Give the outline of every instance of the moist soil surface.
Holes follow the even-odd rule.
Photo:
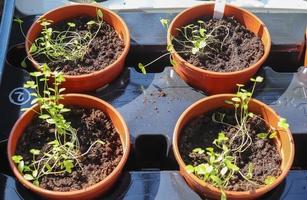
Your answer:
[[[51,70],[61,70],[64,74],[69,75],[78,75],[87,74],[103,69],[111,64],[117,60],[117,59],[122,53],[124,49],[124,43],[119,37],[112,26],[111,26],[104,21],[101,28],[96,36],[92,41],[89,46],[88,50],[85,55],[83,59],[79,59],[75,61],[68,61],[52,62],[44,55],[40,55],[34,58],[40,63],[47,63]],[[87,22],[97,19],[84,16],[80,16],[75,18],[67,20],[62,21],[54,24],[50,26],[55,31],[64,31],[68,29],[67,22],[75,23],[75,29],[70,28],[70,30],[75,31],[81,35],[86,31],[88,31],[88,27]],[[92,28],[92,33],[96,33],[98,26]],[[58,34],[54,33],[53,35],[54,39]]]
[[[194,167],[202,163],[206,163],[203,156],[197,153],[193,153],[192,150],[196,148],[200,148],[204,149],[208,147],[214,147],[213,142],[221,131],[224,131],[226,136],[231,139],[237,130],[228,125],[224,125],[212,121],[212,114],[215,112],[226,113],[224,120],[224,122],[235,125],[234,111],[227,109],[219,109],[197,117],[190,122],[184,127],[179,140],[179,151],[186,165],[192,164]],[[278,177],[281,173],[281,158],[276,144],[275,144],[273,139],[261,139],[256,136],[259,133],[265,133],[269,130],[266,124],[260,119],[254,116],[247,121],[247,126],[251,137],[253,141],[250,147],[240,155],[236,154],[239,158],[235,164],[240,168],[243,174],[247,174],[249,163],[253,163],[253,173],[252,180],[258,183],[264,183],[265,178],[268,176]],[[230,180],[229,185],[224,189],[235,191],[246,191],[256,189],[261,186],[250,183],[241,177],[243,176],[236,173]],[[241,143],[238,139],[233,142],[233,147],[237,147]],[[216,152],[217,148],[215,148]]]
[[[192,54],[191,48],[185,47],[174,40],[173,41],[174,47],[177,52],[184,51],[189,51],[189,53],[179,53],[186,61],[195,66],[203,69],[212,71],[217,72],[232,72],[242,70],[254,64],[261,58],[264,53],[264,47],[261,40],[255,34],[248,30],[242,25],[232,17],[228,17],[220,19],[200,19],[205,22],[204,26],[207,34],[216,29],[211,33],[218,42],[210,45],[210,49],[208,46],[204,48],[204,53],[200,53]],[[180,40],[186,40],[183,35],[184,34],[179,34],[176,38]],[[190,24],[198,25],[197,20]],[[189,41],[185,44],[188,45],[193,46]],[[222,26],[227,26],[229,31],[229,36],[227,29]],[[223,45],[220,44],[223,42]]]
[[[97,183],[105,178],[111,173],[121,160],[123,153],[123,148],[118,134],[109,118],[100,110],[92,109],[87,109],[76,107],[71,107],[71,111],[65,114],[65,119],[71,122],[72,126],[76,129],[79,140],[82,153],[86,152],[92,143],[93,143],[99,139],[106,143],[104,144],[97,144],[92,147],[88,154],[80,158],[80,163],[83,169],[78,166],[73,169],[71,174],[67,172],[56,175],[47,175],[42,177],[40,181],[40,187],[48,190],[59,191],[70,191],[82,189]],[[54,128],[50,125],[40,119],[36,118],[32,122],[26,129],[22,137],[17,146],[16,154],[23,156],[25,161],[32,161],[32,154],[29,153],[30,149],[40,149],[41,153],[51,147],[47,143],[54,140]]]

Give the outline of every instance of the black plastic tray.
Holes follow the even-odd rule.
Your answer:
[[[154,64],[149,73],[145,76],[134,68],[138,62],[144,62],[161,54],[165,48],[165,32],[159,23],[160,17],[174,18],[174,13],[166,14],[131,12],[133,13],[120,13],[129,26],[132,37],[132,47],[126,63],[127,66],[120,77],[107,86],[89,94],[105,100],[117,108],[127,122],[130,131],[133,148],[127,164],[126,169],[116,187],[101,199],[201,199],[198,195],[188,187],[184,180],[178,173],[178,167],[173,157],[171,146],[172,135],[175,124],[181,113],[194,102],[206,96],[203,92],[194,89],[181,80],[169,65],[166,59]],[[307,160],[304,154],[307,149],[307,89],[305,85],[301,84],[295,72],[302,63],[302,44],[304,40],[304,32],[307,14],[299,13],[287,15],[283,14],[256,13],[267,23],[272,36],[273,44],[272,51],[266,64],[258,73],[265,77],[265,82],[259,86],[255,94],[256,98],[268,104],[282,116],[287,118],[296,144],[296,153],[293,167],[286,179],[280,186],[262,198],[265,199],[307,199]],[[11,176],[0,176],[0,198],[9,199],[39,199],[35,195],[13,180],[6,158],[6,141],[11,128],[20,115],[21,108],[30,106],[29,91],[22,89],[23,83],[29,79],[27,70],[19,68],[19,64],[24,55],[24,50],[20,44],[24,39],[20,36],[18,27],[14,26],[11,32],[10,48],[7,57],[8,61],[3,72],[4,76],[0,89],[1,116],[6,118],[0,124],[0,153],[1,173]],[[284,29],[281,30],[275,22],[277,18],[284,21],[284,25],[291,24],[292,29],[286,35]],[[36,16],[29,16],[23,19],[25,32]],[[289,17],[299,20],[293,24]]]

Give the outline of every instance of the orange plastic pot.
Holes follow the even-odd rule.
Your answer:
[[[230,106],[225,104],[224,100],[229,100],[234,95],[228,94],[221,94],[219,95],[214,95],[200,100],[193,104],[182,113],[175,127],[173,137],[173,151],[180,168],[180,172],[187,182],[189,186],[201,195],[201,196],[215,199],[219,199],[221,195],[219,189],[201,180],[194,175],[188,173],[185,169],[185,164],[179,152],[178,146],[180,135],[185,125],[194,118],[213,110],[223,107],[233,108]],[[242,200],[251,199],[255,199],[270,191],[281,183],[287,175],[292,165],[294,157],[294,142],[290,130],[280,130],[276,140],[282,159],[281,168],[282,174],[270,185],[266,185],[258,189],[251,191],[242,191],[238,192],[234,191],[225,191],[226,195],[228,199]],[[261,115],[265,121],[273,127],[277,128],[277,125],[280,118],[277,113],[265,104],[257,100],[252,99],[249,104],[249,108],[251,112]]]
[[[33,23],[28,32],[26,37],[25,46],[28,57],[34,67],[39,71],[39,65],[31,55],[29,52],[29,50],[32,44],[39,35],[43,27],[38,22],[38,20],[43,19],[53,20],[56,23],[64,20],[83,15],[95,17],[97,16],[97,9],[100,9],[103,13],[103,19],[114,28],[118,35],[123,41],[125,46],[123,52],[115,62],[101,70],[93,72],[89,74],[79,75],[65,75],[66,80],[61,87],[66,89],[67,92],[82,92],[91,91],[99,88],[109,83],[113,80],[120,74],[124,67],[126,57],[128,53],[130,46],[130,34],[128,29],[125,23],[118,15],[111,11],[107,9],[103,8],[98,5],[94,4],[73,4],[57,8],[46,13],[40,17]]]
[[[261,39],[264,46],[264,54],[256,63],[242,70],[233,72],[215,72],[199,68],[187,62],[175,51],[172,55],[175,64],[174,69],[182,79],[192,86],[208,93],[208,94],[231,93],[235,91],[237,87],[236,84],[240,83],[243,84],[249,81],[250,77],[254,75],[268,57],[271,47],[271,40],[269,32],[265,24],[260,19],[250,12],[244,9],[226,4],[224,16],[232,16],[249,30],[254,33]],[[214,10],[214,3],[209,3],[192,7],[183,11],[174,18],[169,27],[167,35],[167,43],[168,45],[172,44],[172,36],[178,35],[178,29],[190,23],[195,19],[202,17],[208,16],[212,17]]]
[[[33,119],[36,114],[33,110],[38,111],[39,107],[37,104],[32,107],[32,109],[27,110],[18,120],[15,124],[10,134],[8,142],[7,150],[9,163],[12,170],[15,175],[20,182],[27,188],[41,196],[48,199],[91,199],[105,193],[112,187],[119,177],[128,158],[130,150],[130,140],[129,131],[126,124],[124,120],[118,111],[109,104],[102,100],[88,95],[76,94],[68,94],[60,101],[65,105],[73,105],[82,107],[87,108],[94,108],[98,109],[102,111],[107,115],[108,115],[114,125],[114,126],[119,134],[123,148],[123,155],[119,163],[113,171],[113,172],[100,182],[88,187],[84,189],[74,191],[64,192],[52,191],[41,188],[34,185],[30,182],[24,179],[18,170],[11,158],[15,154],[17,145],[19,140],[27,127]]]

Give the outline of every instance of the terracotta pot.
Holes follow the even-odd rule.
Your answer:
[[[219,189],[201,180],[194,175],[188,173],[185,169],[185,164],[179,152],[178,146],[180,134],[181,134],[182,130],[187,123],[194,118],[204,113],[223,107],[227,107],[232,108],[231,106],[225,104],[224,101],[230,99],[234,96],[230,94],[222,94],[220,95],[214,95],[200,100],[193,104],[183,112],[176,124],[173,136],[173,149],[175,156],[180,168],[180,172],[187,182],[189,186],[201,195],[207,197],[215,199],[219,199],[221,195]],[[277,186],[283,181],[291,167],[294,157],[294,142],[290,131],[289,129],[285,131],[279,131],[276,141],[280,151],[282,159],[281,168],[282,173],[276,180],[273,184],[264,186],[260,188],[253,191],[243,191],[239,192],[231,191],[225,191],[228,199],[238,199],[242,200],[258,198],[271,190]],[[249,104],[249,109],[253,112],[262,116],[266,122],[268,122],[271,126],[276,128],[280,117],[276,113],[275,111],[265,104],[257,100],[252,99]]]
[[[231,93],[235,91],[237,87],[236,84],[239,83],[243,84],[249,81],[250,77],[254,75],[268,57],[271,47],[271,39],[266,25],[257,17],[255,15],[244,9],[229,5],[226,4],[224,16],[232,16],[249,30],[257,35],[261,39],[264,46],[264,54],[256,63],[242,70],[234,72],[215,72],[199,68],[187,62],[176,52],[172,54],[172,56],[175,62],[174,70],[178,73],[181,78],[189,84],[210,94],[225,93]],[[172,44],[171,37],[179,34],[177,29],[187,25],[197,18],[208,16],[213,17],[214,3],[208,3],[206,4],[198,5],[185,10],[176,16],[170,24],[167,35],[167,43],[168,45]]]
[[[61,87],[66,89],[67,92],[82,92],[94,90],[103,86],[109,83],[117,77],[124,68],[125,60],[129,50],[130,46],[130,34],[128,29],[125,23],[118,15],[111,11],[107,9],[103,8],[98,5],[94,4],[73,4],[57,8],[48,12],[43,15],[33,23],[28,32],[26,38],[25,46],[28,58],[32,63],[35,68],[38,69],[39,65],[31,55],[29,52],[32,43],[39,35],[43,27],[38,23],[38,20],[43,19],[53,20],[55,23],[81,15],[85,15],[95,17],[97,16],[96,12],[97,8],[102,10],[103,14],[103,19],[115,29],[119,36],[123,41],[125,46],[124,50],[120,56],[115,62],[101,70],[93,72],[89,74],[79,75],[65,75],[66,80]]]
[[[31,190],[41,196],[48,199],[90,199],[96,197],[105,193],[111,188],[119,177],[128,158],[130,150],[130,140],[129,131],[126,124],[124,120],[118,111],[109,104],[104,101],[92,96],[79,94],[68,94],[60,101],[65,105],[74,105],[86,108],[94,108],[99,109],[109,116],[111,120],[119,134],[122,143],[123,149],[123,155],[121,160],[118,165],[113,171],[113,172],[100,182],[96,184],[81,190],[65,192],[52,191],[41,188],[34,185],[30,182],[24,179],[18,170],[15,164],[11,158],[15,153],[17,144],[19,140],[24,132],[25,128],[29,125],[33,118],[36,114],[33,110],[39,111],[39,107],[37,104],[32,107],[32,109],[26,111],[18,120],[15,124],[11,132],[9,137],[7,150],[9,163],[12,170],[15,175],[20,182],[27,188]]]

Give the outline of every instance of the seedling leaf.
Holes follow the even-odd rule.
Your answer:
[[[37,47],[35,43],[32,43],[31,47],[30,48],[29,53],[35,53],[37,51]]]
[[[33,176],[29,174],[25,174],[23,177],[27,180],[29,181],[34,180]]]
[[[146,74],[146,70],[144,65],[141,63],[139,63],[138,66],[142,73],[145,74]]]
[[[63,163],[65,168],[65,172],[66,170],[69,174],[70,173],[73,171],[71,169],[74,167],[73,162],[72,160],[64,160]]]
[[[259,133],[258,132],[257,137],[261,139],[266,139],[268,137],[268,133]]]
[[[265,184],[267,185],[271,185],[276,179],[276,177],[272,176],[267,176],[264,181]]]
[[[280,118],[278,124],[279,127],[284,129],[288,129],[289,128],[289,124],[288,124],[286,119],[284,118]]]
[[[19,155],[14,155],[13,157],[12,155],[12,160],[15,161],[13,162],[17,164],[21,162],[20,161],[24,160],[23,159],[23,157]]]
[[[169,21],[170,20],[161,18],[160,21],[163,27],[167,29],[168,27]]]
[[[103,14],[101,10],[99,8],[97,11],[97,16],[101,19],[103,19]]]
[[[187,165],[185,168],[188,173],[193,173],[194,171],[194,167],[191,165]]]
[[[30,152],[31,154],[35,155],[39,155],[40,154],[40,150],[35,149],[31,149]]]

